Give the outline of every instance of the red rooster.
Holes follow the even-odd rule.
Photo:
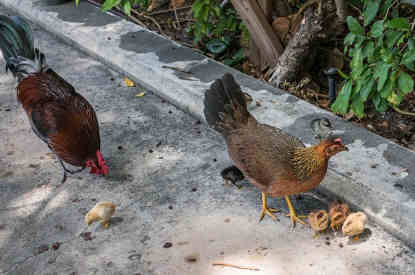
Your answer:
[[[67,173],[73,174],[82,171],[85,167],[90,167],[93,174],[108,174],[108,168],[100,151],[100,142],[99,127],[95,111],[86,99],[76,92],[74,88],[60,76],[47,66],[44,55],[34,45],[33,33],[30,25],[18,16],[0,16],[0,48],[6,61],[6,71],[10,70],[18,80],[17,91],[17,97],[26,112],[33,131],[39,138],[45,142],[58,159],[64,171],[62,183],[66,181]],[[67,169],[63,162],[82,168],[75,171]]]

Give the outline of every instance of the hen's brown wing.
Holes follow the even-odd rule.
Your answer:
[[[297,179],[294,173],[290,158],[293,151],[299,147],[305,147],[303,143],[297,138],[288,134],[277,128],[272,127],[268,125],[259,123],[254,126],[247,127],[238,129],[232,132],[227,139],[228,149],[231,157],[237,166],[243,171],[244,175],[251,179],[261,190],[266,190],[270,184],[277,180],[291,181],[296,181]]]

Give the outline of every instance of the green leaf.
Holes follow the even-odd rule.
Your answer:
[[[394,93],[396,92],[391,92],[393,93],[387,98],[387,101],[393,105],[397,106],[402,102],[403,98],[403,96],[399,94]]]
[[[388,9],[392,4],[392,2],[395,0],[385,0],[380,9],[380,14],[383,18],[385,16]]]
[[[376,67],[374,74],[374,79],[379,78],[378,80],[377,87],[377,91],[381,91],[388,77],[388,73],[391,66],[391,65],[386,63],[382,63]]]
[[[348,16],[347,19],[347,23],[349,30],[353,33],[357,35],[364,35],[364,30],[362,26],[359,23],[357,19],[351,16]]]
[[[410,26],[409,23],[408,18],[401,17],[397,17],[390,20],[387,24],[387,26],[393,29],[404,30],[409,30]]]
[[[366,102],[369,97],[369,96],[372,91],[374,87],[375,82],[375,78],[373,77],[371,77],[369,81],[367,83],[362,89],[360,92],[360,97],[361,97],[363,102]]]
[[[102,5],[101,7],[102,11],[106,12],[107,11],[113,8],[121,3],[121,0],[106,0]]]
[[[388,109],[388,105],[386,101],[382,98],[381,99],[380,95],[376,95],[376,96],[372,98],[372,102],[373,102],[375,106],[377,111],[380,112],[384,112]]]
[[[348,33],[344,39],[344,44],[345,46],[349,46],[352,45],[356,37],[356,35],[350,32],[351,33]]]
[[[380,92],[381,97],[386,99],[387,98],[390,96],[393,91],[394,86],[394,82],[390,77],[386,82],[385,84]]]
[[[401,92],[406,95],[407,94],[413,90],[414,86],[414,81],[410,75],[408,73],[401,71],[399,75],[398,82],[398,87]]]
[[[369,25],[371,21],[375,18],[378,12],[380,4],[381,1],[377,0],[367,0],[366,2],[366,6],[363,12],[364,20],[364,26],[365,26]]]
[[[206,47],[211,53],[216,54],[220,54],[224,52],[226,50],[227,46],[224,42],[216,39],[209,41],[206,45]]]
[[[353,79],[356,79],[360,77],[364,69],[363,64],[363,59],[362,48],[358,48],[356,49],[355,49],[351,63],[351,68],[352,70],[351,75]]]
[[[400,31],[396,31],[390,30],[386,32],[386,44],[388,48],[392,48],[399,39],[403,33]]]
[[[200,20],[202,20],[204,22],[208,21],[209,17],[210,9],[210,7],[206,5],[204,5],[201,10],[200,13]]]
[[[374,38],[380,37],[383,33],[384,29],[384,21],[382,20],[378,20],[380,21],[376,21],[372,26],[370,32],[371,36]]]
[[[194,17],[197,18],[201,15],[200,14],[201,10],[204,5],[204,0],[197,0],[192,6],[192,10],[194,14]]]
[[[372,57],[374,55],[375,49],[374,43],[373,41],[369,41],[365,46],[363,49],[363,55],[364,59],[366,57]]]
[[[364,102],[363,102],[361,97],[359,96],[358,96],[352,100],[351,108],[354,114],[359,118],[365,117],[364,116]]]
[[[336,99],[336,100],[331,107],[332,110],[337,113],[344,114],[348,111],[350,98],[352,91],[352,80],[348,80],[344,85]]]
[[[415,49],[415,41],[411,36],[408,40],[408,48],[411,50]]]
[[[129,17],[131,14],[131,5],[130,0],[123,0],[121,4],[121,6],[125,14],[127,14]]]
[[[415,49],[411,50],[408,49],[404,54],[402,57],[401,64],[405,65],[413,63],[415,60]]]

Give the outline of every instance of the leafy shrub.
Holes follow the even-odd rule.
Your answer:
[[[193,34],[194,44],[201,44],[205,46],[207,50],[214,54],[221,54],[230,46],[235,43],[241,34],[247,40],[248,32],[246,28],[238,17],[236,11],[232,8],[219,7],[220,6],[217,0],[196,0],[193,4],[192,8],[195,21],[195,23],[187,30]],[[241,60],[241,50],[240,52],[235,53],[233,57],[228,60],[230,64],[240,60]]]
[[[101,8],[104,12],[110,10],[115,7],[120,7],[126,15],[131,15],[131,8],[134,6],[148,7],[150,0],[107,0],[102,4]],[[76,5],[78,6],[80,0],[76,0]]]
[[[342,114],[351,111],[360,118],[365,115],[365,103],[369,102],[373,103],[377,111],[382,112],[387,110],[389,106],[398,106],[403,100],[405,95],[412,91],[414,87],[414,81],[408,71],[415,72],[415,41],[412,34],[414,28],[409,23],[408,18],[400,17],[397,9],[392,8],[392,0],[381,1],[377,0],[364,0],[363,27],[356,18],[349,16],[346,21],[350,32],[344,39],[345,51],[352,59],[350,64],[351,72],[346,78],[344,85],[332,107],[332,111]]]

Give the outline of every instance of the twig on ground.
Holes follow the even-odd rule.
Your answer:
[[[156,25],[159,30],[160,34],[162,34],[163,36],[167,36],[166,35],[162,30],[161,26],[160,25],[153,17],[146,15],[143,13],[141,13],[133,9],[132,8],[131,12],[138,16],[145,18],[151,21]]]
[[[397,112],[404,115],[415,116],[415,113],[409,112],[402,110],[395,106],[392,106],[393,109]]]
[[[173,8],[164,10],[157,11],[147,14],[151,16],[162,14],[165,13],[174,12],[175,10],[179,10],[188,9],[192,7],[190,4],[189,6],[185,6],[177,8]]]
[[[211,265],[215,266],[219,266],[230,267],[240,269],[256,271],[260,271],[260,269],[259,268],[251,267],[247,267],[241,266],[230,264],[225,263],[221,263],[217,262],[219,263],[214,263]]]

